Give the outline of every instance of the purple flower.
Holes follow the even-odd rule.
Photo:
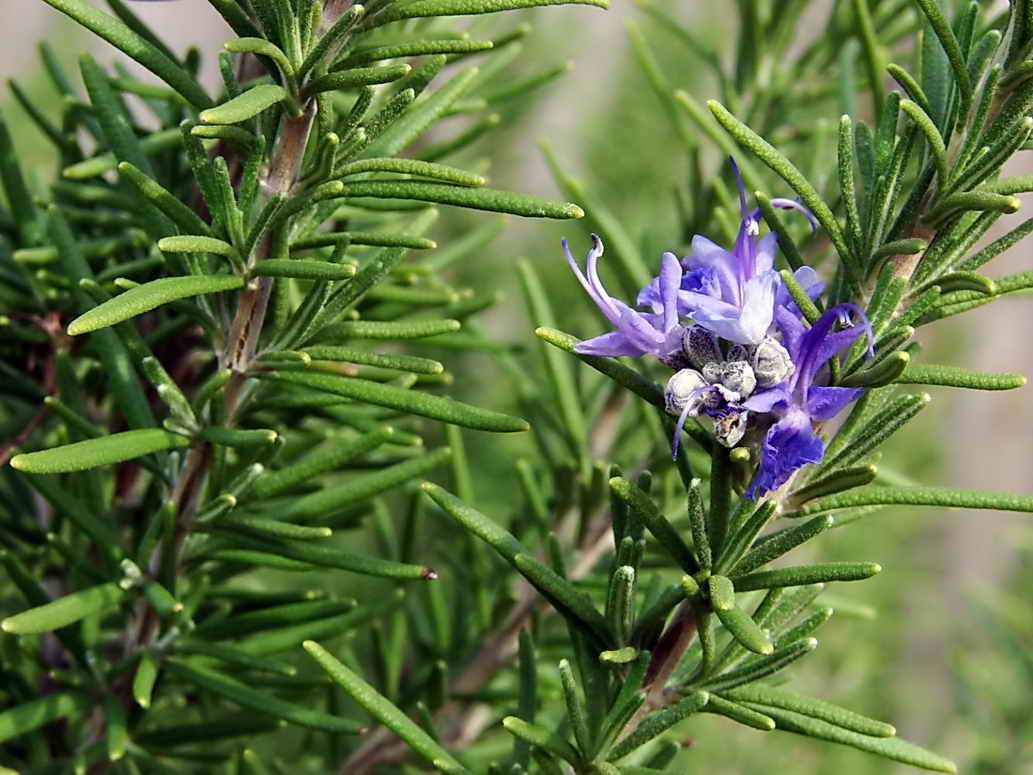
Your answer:
[[[839,356],[862,334],[866,334],[871,348],[871,328],[863,312],[854,304],[841,304],[829,309],[808,330],[799,317],[783,306],[775,312],[784,345],[796,367],[793,373],[780,385],[754,394],[743,403],[743,408],[752,412],[772,414],[779,419],[769,429],[762,444],[760,465],[745,496],[751,500],[784,484],[795,471],[805,464],[820,462],[824,456],[825,442],[814,432],[814,424],[829,420],[863,393],[864,388],[848,388],[815,384],[823,367],[831,358]],[[837,323],[848,327],[834,332]]]
[[[679,287],[677,310],[722,339],[735,343],[754,345],[762,341],[771,329],[776,303],[785,303],[788,294],[781,287],[781,278],[774,266],[777,236],[771,232],[758,240],[760,210],[748,210],[744,183],[734,160],[730,160],[737,179],[742,223],[734,246],[730,252],[702,235],[693,236],[690,254],[681,261],[685,271]],[[662,302],[658,280],[654,281],[640,291],[637,302],[640,306],[650,306],[657,313]],[[816,295],[822,290],[812,269],[802,268],[796,278]],[[811,213],[799,202],[780,198],[771,200],[775,207],[798,209],[816,226]]]
[[[584,273],[572,256],[566,239],[562,243],[568,263],[582,286],[616,330],[581,342],[574,349],[581,354],[603,356],[639,356],[650,353],[671,366],[681,361],[684,327],[680,324],[677,295],[682,277],[682,268],[672,253],[663,253],[659,274],[657,278],[658,300],[652,313],[636,311],[623,302],[609,295],[598,274],[598,261],[604,250],[601,238],[592,234],[593,245],[586,258],[586,268]]]
[[[604,251],[601,240],[595,234],[583,271],[563,241],[565,255],[575,276],[615,330],[577,344],[577,353],[602,357],[654,355],[675,371],[665,386],[665,410],[677,418],[671,452],[676,456],[681,430],[689,418],[710,417],[716,442],[731,448],[740,443],[752,427],[767,432],[761,446],[761,462],[746,497],[752,498],[783,485],[800,466],[823,459],[825,444],[815,432],[815,425],[835,416],[864,390],[829,386],[823,368],[866,331],[871,349],[871,329],[861,309],[844,303],[826,312],[810,329],[805,325],[801,311],[774,268],[777,235],[770,233],[760,238],[759,209],[748,210],[742,177],[732,161],[738,184],[742,225],[731,251],[698,234],[693,239],[690,254],[680,261],[673,253],[663,252],[658,276],[637,295],[638,311],[609,295],[598,276],[598,261]],[[824,287],[812,268],[798,268],[794,277],[809,298],[817,299]],[[815,229],[813,215],[796,200],[774,199],[774,206],[801,210]]]

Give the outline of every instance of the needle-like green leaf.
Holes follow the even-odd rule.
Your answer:
[[[873,486],[816,499],[793,512],[790,516],[797,517],[860,506],[879,505],[900,505],[933,506],[944,508],[987,509],[1033,513],[1033,496],[1027,496],[989,491],[934,487],[877,487]]]
[[[327,374],[281,372],[270,372],[265,378],[334,394],[375,405],[394,409],[474,429],[497,432],[522,432],[528,429],[527,423],[522,419],[471,406],[452,399],[404,389],[391,385]]]
[[[282,87],[272,84],[260,84],[220,105],[202,111],[199,116],[200,120],[206,124],[238,124],[254,117],[260,113],[286,99],[287,93]]]
[[[433,738],[411,720],[396,706],[317,643],[310,640],[303,644],[306,651],[332,679],[346,691],[348,695],[407,743],[435,767],[448,775],[463,775],[468,772],[460,763]]]
[[[791,587],[838,581],[855,581],[864,580],[881,572],[881,565],[870,562],[835,562],[816,565],[780,568],[773,570],[755,572],[735,579],[736,590],[748,591],[778,587]]]
[[[41,697],[0,712],[0,741],[12,740],[59,719],[76,719],[86,713],[90,706],[88,698],[84,695],[71,692],[61,692]]]
[[[52,474],[86,470],[94,467],[114,464],[164,450],[187,447],[191,443],[189,438],[160,429],[140,429],[113,434],[36,452],[17,455],[11,461],[11,466],[17,470],[38,474]]]
[[[437,183],[410,181],[359,181],[346,183],[337,197],[412,200],[456,206],[492,212],[506,213],[525,217],[563,219],[577,219],[584,216],[584,211],[575,204],[563,203],[519,193],[483,188],[475,188]]]
[[[871,737],[804,714],[767,705],[748,703],[748,707],[753,707],[774,719],[776,728],[806,736],[846,745],[896,761],[929,770],[947,773],[957,773],[957,767],[953,762],[915,745],[894,737]]]
[[[81,620],[88,616],[104,613],[116,607],[126,598],[127,592],[116,583],[107,583],[68,594],[51,602],[9,617],[0,622],[0,627],[6,632],[18,635],[32,635],[51,631]]]
[[[167,660],[166,664],[171,671],[196,686],[198,690],[213,692],[254,712],[280,718],[303,727],[341,734],[358,734],[363,726],[355,720],[334,716],[280,699],[268,691],[260,690],[227,675],[177,658]]]
[[[51,6],[72,18],[132,58],[163,80],[192,105],[198,108],[206,108],[211,104],[211,100],[192,75],[176,63],[172,61],[161,51],[118,19],[100,11],[84,0],[44,0]]]
[[[88,311],[68,324],[68,334],[74,336],[106,328],[171,302],[199,295],[223,292],[243,288],[244,282],[242,278],[231,275],[210,276],[199,275],[195,276],[167,277],[136,286]]]
[[[1020,374],[998,374],[974,371],[954,366],[919,364],[911,364],[895,381],[901,384],[913,384],[936,385],[981,390],[1009,390],[1024,387],[1028,379]]]

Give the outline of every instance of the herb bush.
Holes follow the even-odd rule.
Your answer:
[[[739,39],[725,44],[679,23],[666,4],[643,0],[629,33],[653,120],[669,121],[680,145],[653,150],[653,164],[688,170],[687,180],[655,196],[676,218],[614,210],[615,192],[571,178],[560,155],[545,153],[565,202],[488,187],[484,158],[503,129],[525,154],[534,95],[567,70],[512,11],[555,4],[534,0],[208,0],[233,32],[223,51],[177,54],[122,1],[43,0],[142,65],[153,79],[81,57],[77,79],[48,44],[39,49],[51,92],[41,100],[14,84],[13,95],[58,164],[50,180],[24,163],[0,120],[0,321],[4,327],[0,526],[4,572],[2,759],[11,771],[650,773],[720,767],[678,744],[705,713],[763,732],[782,730],[928,770],[955,772],[952,761],[898,737],[892,725],[793,688],[789,668],[817,648],[816,632],[849,603],[827,585],[866,580],[881,571],[875,560],[823,561],[821,535],[895,505],[1033,511],[1033,497],[924,484],[913,460],[880,462],[881,448],[929,403],[923,384],[989,391],[1022,387],[1024,377],[927,362],[914,338],[919,328],[1033,287],[1030,272],[991,278],[980,270],[1033,229],[1010,218],[1033,179],[1001,172],[1033,132],[1033,3],[1015,2],[1003,13],[931,0],[737,2]],[[582,219],[550,260],[516,264],[529,324],[499,341],[482,314],[498,304],[496,275],[513,264],[496,217],[450,219],[441,247],[431,240],[439,205],[526,218]],[[999,742],[977,755],[987,772],[1022,760],[1023,705],[1001,688]],[[995,674],[1023,676],[1021,599],[987,609],[1010,654]],[[718,101],[676,87],[664,48],[676,44],[711,75]],[[580,340],[556,327],[579,284],[599,313]],[[960,657],[958,691],[970,706],[985,702],[973,664]],[[198,82],[201,59],[218,56],[218,92]],[[629,150],[619,126],[602,152]],[[552,8],[533,16],[547,29]]]

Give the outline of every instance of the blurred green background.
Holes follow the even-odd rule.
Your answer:
[[[799,689],[895,723],[900,735],[954,758],[964,773],[1033,773],[1033,633],[1028,600],[1033,583],[1033,531],[1026,515],[894,508],[828,533],[815,549],[826,559],[872,559],[883,564],[884,573],[843,593],[840,617],[827,628],[819,651],[794,670]],[[563,8],[509,15],[510,26],[526,20],[535,27],[516,66],[529,74],[568,60],[572,70],[543,88],[513,116],[513,124],[473,146],[467,161],[486,165],[494,185],[553,197],[559,194],[538,146],[550,144],[566,168],[602,199],[639,241],[649,263],[659,258],[659,250],[681,245],[672,190],[686,179],[688,155],[631,52],[627,25],[637,24],[672,85],[702,101],[718,94],[697,57],[628,1],[613,0],[610,12]],[[883,462],[919,482],[1033,492],[1033,388],[1003,394],[935,390],[933,405],[887,448]],[[474,264],[457,268],[460,282],[484,292],[497,288],[505,299],[487,319],[492,335],[528,346],[524,357],[534,357],[532,326],[523,313],[513,267],[517,258],[530,258],[545,278],[564,329],[587,337],[603,327],[566,268],[558,243],[564,235],[582,252],[587,243],[585,230],[574,224],[513,220]],[[782,734],[763,735],[705,715],[690,725],[685,764],[715,773],[888,773],[899,768],[854,751]],[[1013,297],[920,332],[929,360],[991,370],[1033,373],[1033,299]],[[18,19],[8,19],[0,54],[0,72],[37,94],[43,90],[34,59],[35,42],[46,38],[71,63],[84,47],[111,61],[113,54],[36,0],[6,0]],[[180,50],[190,43],[212,53],[231,35],[204,0],[183,1],[140,5],[140,12]],[[484,510],[509,508],[502,462],[521,446],[519,440],[470,435],[466,442],[480,467],[476,485]],[[738,31],[730,3],[673,0],[660,4],[719,49],[729,54]],[[514,391],[489,356],[473,356],[475,362],[450,365],[464,380],[455,390],[483,405],[504,408]],[[1,102],[27,167],[43,182],[53,173],[48,152],[5,92]],[[432,236],[445,243],[491,216],[444,217]],[[990,275],[1031,268],[1033,247],[1021,244],[991,267]],[[814,2],[813,27],[795,30],[803,41],[816,34],[830,3]],[[703,168],[715,173],[724,162],[711,146],[702,156]],[[205,71],[212,82],[214,57],[208,56]]]

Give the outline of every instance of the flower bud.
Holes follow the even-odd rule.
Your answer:
[[[717,384],[722,382],[724,371],[724,363],[718,361],[703,364],[700,371],[705,381],[711,384]]]
[[[749,348],[741,344],[733,344],[728,350],[725,360],[729,362],[740,361],[752,362],[752,348]]]
[[[774,338],[766,337],[757,347],[753,357],[753,369],[757,386],[763,388],[771,387],[785,380],[794,373],[795,367],[787,350]]]
[[[692,369],[681,369],[670,377],[665,388],[665,408],[668,413],[675,416],[679,416],[689,402],[695,404],[695,408],[690,408],[689,412],[693,415],[698,412],[699,407],[704,403],[707,384],[700,373]]]
[[[690,363],[695,369],[702,369],[705,365],[715,362],[720,362],[724,359],[715,336],[700,326],[689,326],[683,336],[683,348]]]
[[[734,361],[723,364],[721,383],[727,388],[738,393],[741,400],[751,395],[757,386],[757,380],[750,364],[744,361]]]

